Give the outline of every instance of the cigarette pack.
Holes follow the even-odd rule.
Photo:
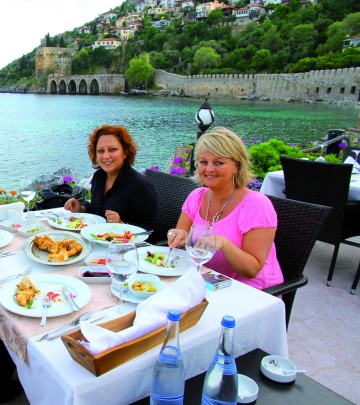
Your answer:
[[[202,275],[205,281],[207,289],[215,291],[226,287],[228,287],[231,285],[231,278],[228,277],[222,274],[217,273],[210,271],[208,272],[202,274]]]

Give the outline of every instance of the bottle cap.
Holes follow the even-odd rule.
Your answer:
[[[231,316],[227,315],[225,315],[222,320],[221,324],[223,327],[230,328],[234,328],[235,326],[235,318]]]
[[[180,311],[173,309],[172,309],[168,311],[168,315],[167,318],[172,321],[179,321],[181,319],[181,315]]]

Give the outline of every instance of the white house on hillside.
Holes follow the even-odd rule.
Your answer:
[[[114,49],[121,45],[121,41],[119,39],[115,38],[106,38],[95,41],[93,48],[94,49],[98,47],[104,47],[107,49]]]

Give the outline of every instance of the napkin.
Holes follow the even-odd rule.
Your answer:
[[[360,173],[360,167],[359,163],[357,163],[353,157],[349,156],[345,159],[344,163],[351,164],[353,165],[353,168],[352,173]]]
[[[170,286],[163,289],[149,298],[140,303],[137,308],[133,326],[119,332],[114,332],[93,324],[86,322],[80,322],[81,331],[83,335],[89,342],[79,341],[88,351],[94,355],[117,345],[133,340],[150,332],[166,324],[167,322],[167,314],[170,309],[176,309],[183,313],[202,302],[206,294],[206,290],[205,283],[200,273],[194,269],[190,269]]]

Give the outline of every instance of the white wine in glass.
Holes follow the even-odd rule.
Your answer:
[[[209,223],[205,222],[200,224],[193,224],[188,234],[185,246],[188,254],[191,260],[195,263],[197,267],[197,271],[200,271],[201,266],[208,262],[212,258],[216,251],[216,239],[215,234],[213,228]]]
[[[29,212],[29,208],[30,202],[36,195],[35,191],[31,189],[31,185],[32,181],[29,179],[23,178],[25,179],[21,179],[19,187],[19,194],[27,204],[26,203],[27,212]]]
[[[119,287],[119,305],[113,310],[107,313],[108,318],[113,319],[121,316],[124,312],[122,307],[123,305],[123,297],[124,285],[130,277],[137,273],[139,260],[138,257],[138,252],[136,244],[131,242],[124,243],[118,240],[112,240],[108,247],[106,258],[106,264],[107,270],[113,280]]]

